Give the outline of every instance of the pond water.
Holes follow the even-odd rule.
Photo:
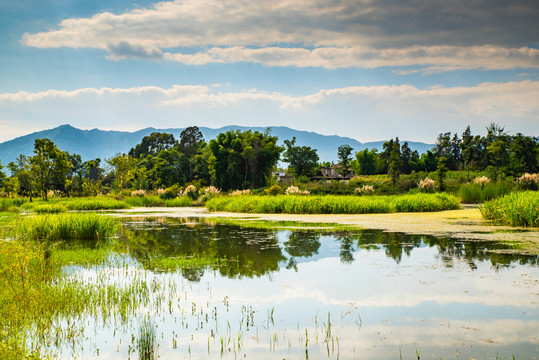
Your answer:
[[[73,266],[66,268],[73,279],[124,288],[143,289],[139,300],[109,311],[102,309],[77,320],[80,341],[59,343],[51,346],[60,358],[99,359],[149,359],[153,357],[141,353],[144,346],[161,359],[418,359],[474,358],[485,359],[535,359],[539,357],[539,276],[538,257],[506,254],[499,244],[349,229],[338,230],[287,228],[273,229],[264,225],[243,227],[200,219],[141,218],[125,219],[109,262],[98,266]],[[62,319],[58,327],[72,328],[72,323]]]

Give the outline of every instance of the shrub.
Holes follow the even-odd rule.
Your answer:
[[[538,190],[539,178],[539,174],[535,173],[536,174],[533,174],[526,173],[520,177],[516,179],[517,184],[521,189],[526,190]]]
[[[374,186],[370,185],[364,185],[361,187],[359,187],[355,189],[355,193],[358,194],[370,194],[374,192]]]
[[[137,190],[135,190],[131,192],[131,195],[132,197],[137,196],[141,197],[145,196],[146,192],[145,190],[141,189]]]
[[[182,194],[182,196],[186,196],[191,198],[192,200],[196,200],[198,197],[198,192],[195,186],[193,185],[188,185],[185,189]]]
[[[437,183],[433,180],[427,177],[424,179],[420,180],[419,184],[419,188],[421,192],[430,193],[434,192],[436,184]]]
[[[251,194],[251,190],[249,189],[245,189],[247,190],[235,190],[229,193],[228,195],[230,196],[234,196],[249,195]]]
[[[273,185],[266,189],[264,189],[265,194],[275,196],[283,193],[283,189],[278,185]]]
[[[285,190],[285,194],[288,195],[306,195],[310,194],[310,191],[308,190],[301,190],[296,186],[290,186]]]

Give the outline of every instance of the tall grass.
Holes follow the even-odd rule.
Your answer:
[[[284,195],[276,196],[253,196],[221,197],[212,199],[207,202],[206,207],[211,211],[221,211],[251,213],[278,213],[301,214],[352,214],[406,212],[416,212],[437,211],[460,208],[460,204],[457,197],[447,194],[416,194],[412,195],[384,196],[368,196],[364,197],[346,196],[288,196]]]
[[[12,230],[13,237],[17,239],[23,238],[41,240],[61,240],[84,239],[97,239],[109,237],[115,234],[119,225],[119,221],[112,217],[94,213],[66,213],[68,214],[22,216],[15,221]]]
[[[7,198],[0,198],[0,211],[14,211],[16,210],[27,201],[27,199],[21,198],[13,198],[15,199]]]
[[[163,199],[157,196],[151,195],[145,196],[138,196],[128,197],[124,200],[130,205],[136,207],[177,207],[192,206],[193,202],[192,198],[186,197],[179,197],[171,199]]]
[[[527,191],[523,192],[516,192],[509,194],[497,199],[486,202],[480,209],[483,218],[494,221],[498,223],[514,226],[520,226],[539,227],[539,192],[535,191]]]
[[[494,199],[509,193],[511,189],[507,183],[495,183],[493,184],[486,184],[482,186],[478,184],[470,184],[460,187],[458,195],[463,203],[480,203]]]

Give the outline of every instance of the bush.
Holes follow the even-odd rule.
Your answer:
[[[273,185],[266,189],[264,189],[265,194],[275,196],[283,193],[283,189],[278,185]]]

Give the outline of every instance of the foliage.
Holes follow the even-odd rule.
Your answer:
[[[485,219],[494,221],[498,223],[514,226],[524,226],[539,227],[539,192],[533,191],[526,191],[524,192],[517,192],[509,194],[497,199],[486,202],[480,209],[482,215]]]
[[[157,132],[156,132],[144,137],[141,142],[129,151],[129,156],[136,158],[143,157],[149,155],[156,155],[163,150],[169,149],[177,145],[177,142],[172,134],[163,133]]]
[[[348,172],[348,168],[350,164],[351,160],[351,154],[353,150],[353,148],[349,145],[341,145],[338,147],[338,151],[339,165],[340,165],[339,169],[342,175]]]
[[[209,211],[221,211],[255,213],[279,213],[302,214],[349,214],[372,213],[411,212],[437,211],[460,208],[458,199],[454,196],[446,194],[417,194],[415,195],[383,196],[353,197],[349,196],[307,196],[301,197],[280,195],[273,197],[256,196],[224,197],[212,199],[205,204]]]
[[[30,162],[33,166],[33,171],[35,174],[39,189],[44,200],[47,200],[47,193],[51,186],[52,181],[56,177],[62,179],[65,183],[65,177],[71,165],[67,158],[67,154],[57,148],[55,144],[50,139],[36,139],[34,145],[34,156],[30,158]]]
[[[313,175],[318,165],[319,158],[315,149],[313,149],[307,146],[297,146],[295,137],[291,140],[285,140],[284,142],[286,149],[283,155],[283,161],[289,163],[289,171],[296,177],[304,176],[308,177]]]
[[[520,177],[516,179],[516,181],[519,187],[520,188],[524,190],[538,190],[539,182],[539,174],[533,174],[525,173]]]
[[[263,134],[257,131],[253,132],[251,130],[242,132],[238,130],[236,131],[229,131],[218,135],[217,139],[211,140],[209,144],[213,157],[210,165],[214,180],[214,185],[225,191],[232,189],[265,187],[273,169],[276,165],[283,148],[277,145],[277,137],[271,136],[268,130]]]
[[[285,191],[285,195],[306,195],[310,194],[310,191],[306,190],[301,190],[296,186],[289,186]]]
[[[276,195],[283,194],[283,189],[278,185],[273,185],[268,188],[264,190],[265,194],[274,196]]]

